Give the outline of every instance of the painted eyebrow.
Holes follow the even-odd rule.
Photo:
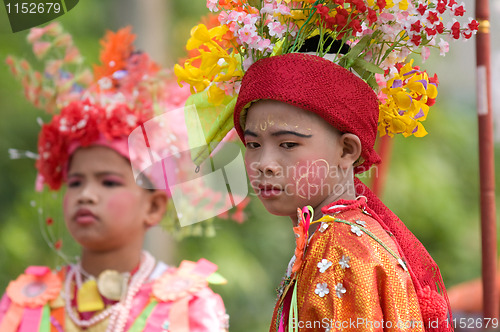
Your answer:
[[[250,136],[257,137],[259,136],[254,132],[250,130],[248,130],[248,129],[244,131],[244,136],[248,136],[246,135]]]
[[[123,174],[117,173],[118,172],[106,171],[101,171],[103,172],[98,172],[94,174],[97,177],[113,176],[117,176],[122,178],[124,177]],[[82,173],[70,173],[69,175],[68,173],[68,178],[71,177],[84,177],[84,174]]]
[[[274,132],[270,135],[273,136],[291,135],[299,136],[298,137],[308,138],[312,137],[312,135],[308,135],[300,133],[294,131],[286,130],[282,130],[280,131]]]

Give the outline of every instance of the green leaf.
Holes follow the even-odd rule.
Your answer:
[[[227,284],[227,278],[226,280],[223,276],[216,272],[213,272],[208,278],[207,276],[207,281],[211,284],[219,284],[217,285]]]
[[[185,118],[186,124],[189,129],[188,142],[191,149],[191,156],[194,163],[198,166],[209,157],[210,153],[234,126],[233,119],[234,108],[236,101],[236,97],[226,96],[221,105],[215,105],[209,102],[207,91],[203,91],[196,94],[191,95],[186,102],[185,106]]]

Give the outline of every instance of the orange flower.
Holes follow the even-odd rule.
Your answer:
[[[128,26],[114,33],[110,31],[107,32],[103,40],[100,41],[103,48],[100,55],[101,66],[95,66],[94,70],[96,81],[103,77],[110,76],[117,71],[125,68],[129,58],[134,49],[133,42],[135,38],[135,35],[131,33],[131,26]]]
[[[14,281],[10,282],[6,291],[11,301],[23,307],[27,307],[34,308],[42,306],[58,297],[62,284],[58,276],[51,271],[48,267],[32,266],[26,269],[25,273],[20,276]]]

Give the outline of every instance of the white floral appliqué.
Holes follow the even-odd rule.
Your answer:
[[[357,222],[355,223],[363,227],[366,227],[366,222],[362,220],[358,220],[354,221]]]
[[[350,268],[349,261],[350,261],[350,257],[346,255],[343,255],[341,259],[339,260],[339,264],[342,269]]]
[[[346,289],[344,288],[342,283],[338,283],[335,287],[336,294],[338,298],[340,298],[342,297],[345,292],[346,294]]]
[[[319,230],[321,233],[325,232],[326,230],[329,226],[329,224],[327,223],[322,223],[322,224]]]
[[[408,271],[407,267],[404,261],[400,258],[399,257],[398,262],[407,273]]]
[[[319,272],[322,273],[324,273],[329,267],[333,265],[333,263],[326,259],[322,259],[322,261],[317,264],[318,269],[319,267]]]
[[[362,235],[362,231],[361,230],[358,226],[354,225],[351,225],[351,232],[352,232],[358,236],[361,236]]]
[[[323,297],[328,294],[329,294],[330,291],[329,291],[327,283],[318,283],[316,286],[315,292],[318,296]]]

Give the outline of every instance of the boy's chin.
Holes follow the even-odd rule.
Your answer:
[[[261,199],[261,201],[268,212],[274,215],[279,216],[289,217],[295,215],[296,215],[297,207],[287,204],[286,206],[281,202],[275,202],[277,201],[269,202],[271,201]]]

